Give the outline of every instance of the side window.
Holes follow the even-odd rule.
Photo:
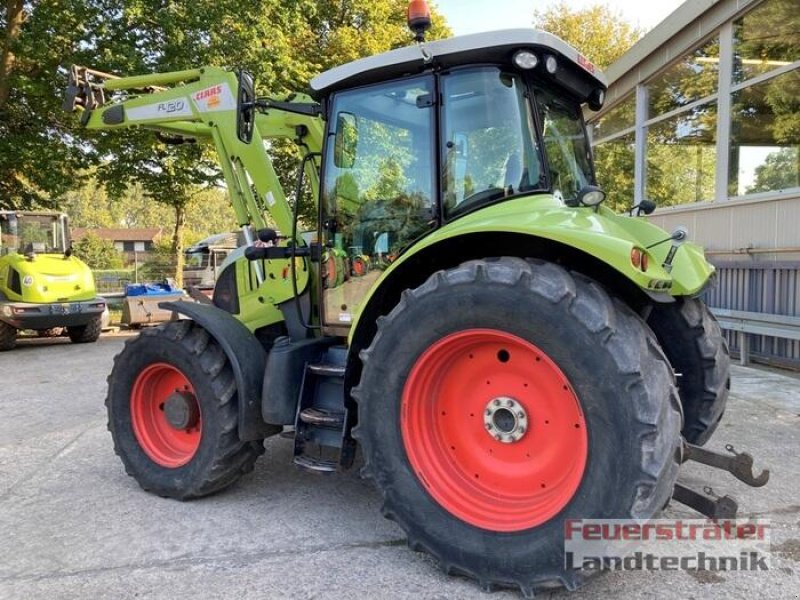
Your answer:
[[[542,123],[542,136],[548,161],[551,183],[554,195],[568,201],[577,198],[578,192],[593,181],[590,148],[586,137],[579,105],[567,102],[545,90],[536,88],[535,96]]]
[[[540,155],[537,147],[534,124],[525,85],[518,75],[506,73],[495,67],[456,71],[443,77],[442,133],[444,145],[442,160],[443,172],[444,209],[446,216],[451,217],[505,197],[539,188],[543,182]]]
[[[324,181],[325,242],[328,249],[323,259],[324,319],[328,325],[349,325],[357,312],[361,301],[380,274],[405,248],[434,225],[433,146],[433,84],[430,78],[422,77],[344,92],[335,96],[330,126]]]

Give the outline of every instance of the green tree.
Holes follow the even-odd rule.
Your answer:
[[[95,179],[112,198],[120,198],[136,183],[144,196],[164,204],[174,213],[173,252],[181,257],[184,224],[191,221],[190,213],[207,191],[221,182],[214,158],[203,147],[166,147],[146,132],[132,131],[86,135],[62,109],[65,67],[72,63],[86,64],[101,70],[126,75],[188,68],[204,64],[245,67],[257,75],[262,92],[277,95],[305,88],[312,77],[333,65],[409,43],[410,35],[405,28],[405,0],[347,0],[330,4],[307,0],[256,0],[244,3],[237,0],[120,0],[8,0],[0,5],[0,208],[56,207],[64,192],[79,187],[81,174],[92,173],[85,168],[96,164]],[[296,174],[296,154],[288,144],[274,144],[273,155],[282,184],[290,191]],[[448,33],[442,18],[435,11],[432,39]],[[112,219],[112,215],[95,214],[93,218]]]
[[[601,69],[605,69],[625,53],[646,31],[631,24],[623,18],[622,14],[607,4],[598,3],[584,8],[571,8],[567,1],[562,1],[543,10],[534,11],[534,26],[559,37],[577,49]]]
[[[768,192],[800,187],[800,147],[788,147],[769,154],[761,165],[755,168],[755,179],[753,185],[747,188],[746,193]]]
[[[410,35],[405,29],[405,2],[401,0],[348,0],[338,3],[320,3],[307,0],[255,0],[246,4],[236,0],[203,0],[164,2],[160,0],[126,0],[120,10],[106,15],[102,35],[91,41],[96,59],[93,66],[102,70],[127,74],[184,69],[202,64],[242,66],[255,74],[262,90],[274,95],[305,89],[312,77],[328,66],[410,42]],[[198,193],[221,182],[220,173],[207,147],[191,145],[177,148],[165,145],[143,131],[129,131],[124,133],[100,134],[94,140],[98,156],[110,156],[114,159],[103,162],[97,170],[98,179],[117,197],[134,181],[139,183],[147,196],[172,208],[174,212],[173,251],[177,259],[176,279],[180,282],[184,244],[183,235],[189,206]],[[283,186],[290,191],[296,175],[296,156],[288,144],[274,143],[271,149]],[[446,30],[437,14],[433,36],[444,34]]]
[[[60,65],[86,60],[90,40],[95,31],[102,30],[103,6],[108,3],[98,0],[6,0],[0,7],[0,208],[26,209],[40,207],[55,208],[59,196],[75,184],[76,174],[93,159],[85,148],[73,143],[76,128],[68,115],[61,110],[64,81]]]
[[[72,245],[74,255],[82,260],[92,269],[118,269],[122,267],[122,259],[119,253],[110,241],[104,240],[91,232],[86,234],[83,238]]]
[[[571,8],[565,1],[534,13],[534,25],[561,38],[574,47],[602,69],[606,68],[616,61],[639,40],[644,33],[643,29],[632,25],[623,18],[620,12],[607,5],[598,3],[581,9]],[[632,140],[623,139],[595,147],[595,169],[598,182],[608,195],[609,206],[618,211],[632,205],[634,182],[634,165]],[[635,103],[628,102],[620,105],[609,118],[617,122],[634,124]]]

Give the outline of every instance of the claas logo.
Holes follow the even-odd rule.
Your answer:
[[[207,105],[210,109],[220,105],[221,101],[222,85],[216,85],[216,86],[203,90],[195,94],[195,101],[201,101],[206,100]]]

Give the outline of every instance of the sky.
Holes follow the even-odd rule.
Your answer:
[[[531,26],[533,12],[537,10],[544,10],[554,4],[558,4],[557,0],[433,0],[431,4],[436,5],[445,16],[455,35],[459,35],[499,29]],[[683,3],[682,0],[565,0],[569,6],[575,8],[583,8],[590,5],[600,3],[609,5],[631,23],[650,30]]]

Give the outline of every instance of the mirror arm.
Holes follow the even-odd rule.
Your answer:
[[[278,101],[267,98],[260,98],[251,104],[261,111],[267,111],[270,109],[274,109],[296,114],[313,117],[320,117],[323,113],[321,104],[317,103],[305,103]]]

